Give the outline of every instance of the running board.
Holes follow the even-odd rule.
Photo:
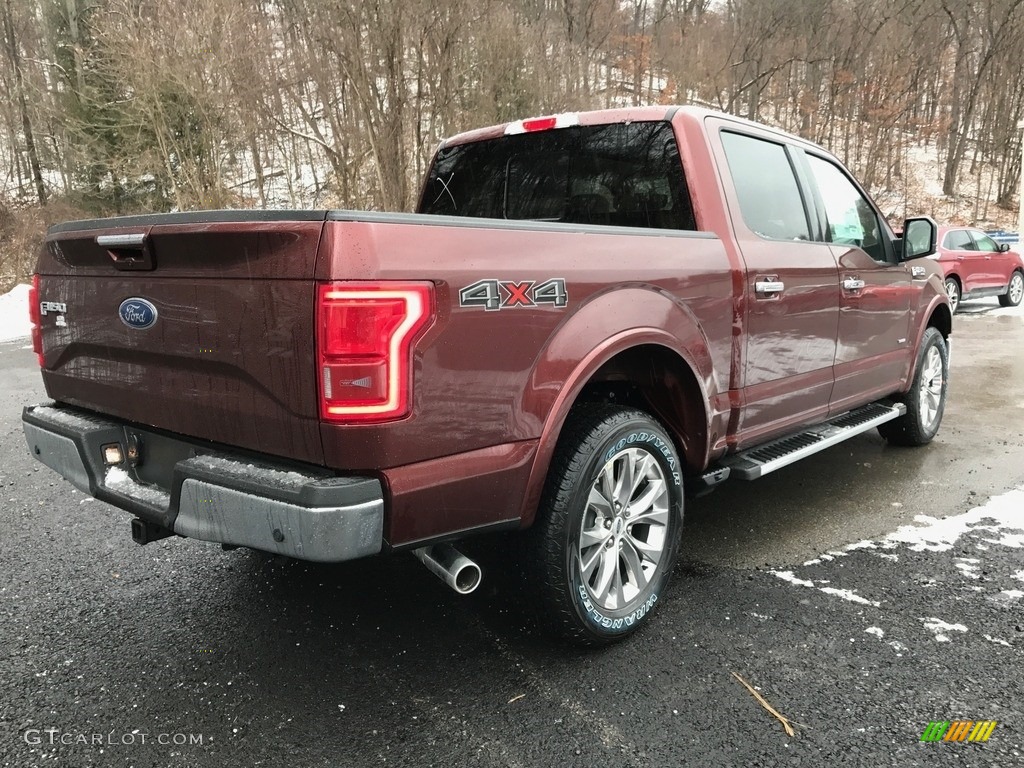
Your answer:
[[[732,455],[721,461],[720,465],[729,468],[731,477],[749,480],[755,479],[816,453],[906,414],[906,406],[901,403],[890,405],[871,403],[811,428]]]

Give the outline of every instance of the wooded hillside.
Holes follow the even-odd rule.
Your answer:
[[[930,211],[938,217],[1012,221],[1021,170],[1019,121],[1024,115],[1024,0],[439,0],[0,0],[2,28],[0,131],[0,231],[9,234],[14,209],[57,202],[57,209],[34,214],[40,222],[70,211],[100,214],[232,206],[409,209],[415,202],[418,181],[439,139],[463,129],[536,114],[643,103],[698,103],[774,124],[828,146],[851,166],[891,216]]]

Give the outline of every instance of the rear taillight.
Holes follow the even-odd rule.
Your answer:
[[[28,294],[29,310],[31,326],[32,347],[36,355],[39,366],[43,368],[44,362],[42,351],[42,339],[39,288],[40,282],[38,274],[34,274],[31,287]]]
[[[413,343],[420,331],[428,325],[433,315],[433,292],[431,283],[347,282],[319,285],[317,333],[321,419],[339,423],[395,420],[407,415],[411,404]]]

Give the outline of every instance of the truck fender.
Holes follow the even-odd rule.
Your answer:
[[[537,416],[543,424],[520,515],[522,528],[532,525],[558,438],[569,412],[586,385],[602,366],[621,352],[643,345],[657,345],[675,354],[690,370],[700,388],[704,435],[709,434],[709,391],[718,391],[708,341],[699,323],[688,309],[668,295],[650,287],[633,286],[613,290],[600,294],[574,313],[552,336],[540,354],[523,397],[522,410]],[[699,449],[705,461],[708,449],[707,440]]]
[[[938,282],[939,278],[929,281],[929,286],[933,288],[935,292],[925,309],[915,317],[915,326],[914,351],[904,383],[903,392],[909,391],[913,380],[917,358],[925,331],[929,326],[934,326],[948,339],[952,329],[952,316],[948,298],[945,293],[944,289],[941,290],[931,283]]]

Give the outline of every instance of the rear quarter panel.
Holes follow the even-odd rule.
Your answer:
[[[390,467],[509,442],[539,438],[554,402],[581,362],[605,341],[624,332],[660,332],[660,337],[681,350],[687,340],[698,348],[686,350],[713,394],[723,386],[712,372],[729,370],[729,342],[732,332],[731,277],[722,242],[707,234],[672,232],[658,234],[636,230],[575,231],[569,226],[541,231],[489,228],[483,219],[476,226],[438,226],[414,223],[328,222],[316,276],[322,280],[417,280],[429,274],[435,285],[437,316],[417,345],[413,414],[403,421],[372,427],[323,426],[326,463],[339,468]],[[482,279],[536,283],[555,278],[566,280],[568,305],[507,306],[496,311],[460,306],[459,290]],[[702,334],[682,329],[687,325],[703,328]],[[409,219],[437,221],[438,217],[415,216]]]
[[[418,215],[390,221],[336,221],[326,224],[317,274],[319,280],[417,280],[429,275],[435,286],[436,318],[415,347],[413,413],[403,421],[373,426],[321,426],[325,462],[341,470],[381,469],[396,500],[389,523],[392,545],[503,520],[527,522],[561,422],[587,377],[616,352],[643,343],[661,344],[687,360],[711,401],[729,385],[718,376],[729,372],[733,329],[732,270],[722,242],[708,233],[549,226],[536,229],[480,220],[470,221]],[[459,290],[482,279],[537,283],[558,278],[566,281],[567,305],[506,306],[494,311],[460,304]]]

